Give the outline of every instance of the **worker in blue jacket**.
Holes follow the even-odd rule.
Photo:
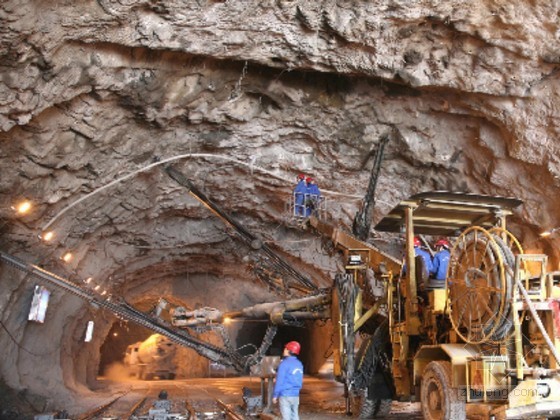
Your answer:
[[[306,210],[305,203],[307,191],[307,185],[304,174],[299,174],[297,177],[297,184],[294,190],[294,215],[298,217],[304,217],[306,214]]]
[[[421,247],[421,242],[420,238],[416,236],[413,240],[414,249],[415,257],[421,257],[424,263],[425,272],[424,273],[426,280],[433,269],[432,257],[429,252]],[[407,271],[406,263],[403,267],[403,275],[405,275]]]
[[[421,241],[419,237],[414,237],[414,251],[416,257],[421,256],[424,262],[426,273],[425,271],[426,279],[432,271],[433,267],[432,257],[430,253],[421,247]]]
[[[306,216],[309,216],[317,210],[318,210],[321,198],[321,194],[318,186],[313,178],[309,177],[306,180],[307,184],[306,207]]]
[[[285,345],[283,352],[283,359],[278,367],[273,395],[273,404],[279,403],[280,410],[283,420],[299,420],[298,410],[299,408],[299,395],[303,382],[303,366],[296,356],[299,355],[301,347],[299,343],[295,341],[291,341]]]
[[[435,245],[437,251],[435,255],[434,254],[432,269],[430,272],[434,279],[441,281],[445,281],[447,275],[447,271],[450,255],[449,247],[450,245],[448,240],[444,239],[439,239]]]

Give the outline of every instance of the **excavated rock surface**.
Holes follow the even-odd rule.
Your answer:
[[[546,251],[555,265],[559,256],[552,239],[539,239],[538,230],[560,225],[557,214],[560,180],[558,135],[560,112],[560,5],[553,1],[492,0],[462,1],[209,1],[11,1],[0,4],[0,145],[1,249],[78,282],[89,277],[111,296],[124,297],[133,304],[154,304],[160,296],[189,307],[206,306],[234,309],[279,297],[249,269],[257,263],[257,252],[231,236],[230,230],[161,170],[168,159],[233,216],[321,286],[328,286],[337,267],[318,237],[288,225],[285,209],[297,172],[314,175],[327,198],[330,219],[341,226],[350,226],[366,187],[379,138],[395,127],[397,134],[387,146],[376,195],[375,222],[402,199],[418,192],[438,189],[515,196],[526,201],[509,225],[529,249]],[[115,319],[73,297],[54,290],[45,325],[25,322],[34,282],[10,268],[0,265],[0,317],[5,330],[0,336],[4,356],[0,373],[9,387],[50,398],[50,405],[63,404],[94,385],[101,346]],[[16,217],[10,207],[23,197],[35,202],[31,214]],[[310,360],[321,357],[330,341],[319,333]],[[82,343],[87,320],[97,321],[93,343]],[[36,238],[44,229],[55,231],[55,239],[47,245]],[[66,265],[59,258],[70,249],[75,258]]]

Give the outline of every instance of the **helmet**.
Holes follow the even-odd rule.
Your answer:
[[[413,244],[414,242],[414,247],[419,247],[421,246],[421,242],[419,238],[420,237],[414,237]]]
[[[435,244],[436,247],[441,246],[442,246],[447,249],[449,248],[450,244],[448,240],[444,239],[439,239]]]
[[[300,173],[300,174],[297,175],[297,179],[300,180],[301,180],[305,179],[305,175]]]
[[[309,182],[314,182],[314,179],[310,177],[307,177],[306,180],[306,182],[311,183]]]
[[[296,355],[299,355],[301,347],[298,341],[292,341],[290,342],[289,342],[285,345],[285,349],[289,350],[292,353]]]

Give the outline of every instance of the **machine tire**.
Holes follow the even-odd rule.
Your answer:
[[[392,404],[392,399],[370,399],[364,398],[361,406],[359,418],[361,419],[384,418],[390,413]]]
[[[378,400],[378,406],[377,411],[375,415],[379,418],[387,417],[386,416],[390,413],[392,406],[392,399],[380,399],[382,400]]]
[[[360,409],[359,418],[362,419],[366,419],[373,418],[374,413],[375,409],[376,400],[371,400],[364,397],[362,400],[362,403]]]
[[[421,395],[422,411],[424,419],[429,420],[466,420],[466,403],[465,399],[461,398],[457,389],[452,388],[451,371],[451,366],[450,362],[444,361],[433,361],[428,364],[424,370],[421,382]]]
[[[356,371],[354,379],[354,385],[359,389],[363,389],[369,387],[371,381],[376,372],[379,368],[381,353],[384,353],[386,358],[390,360],[391,356],[390,338],[388,320],[385,319],[378,327],[375,331],[373,335],[363,341],[356,355]]]

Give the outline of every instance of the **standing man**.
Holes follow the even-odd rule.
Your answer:
[[[321,198],[321,194],[318,186],[313,178],[309,177],[306,180],[307,184],[306,209],[306,216],[308,217],[316,211],[318,210]]]
[[[299,343],[295,341],[291,341],[285,345],[282,355],[283,359],[278,367],[273,395],[273,403],[275,404],[279,401],[280,412],[283,420],[299,420],[298,410],[299,406],[299,394],[303,381],[303,366],[296,356],[299,355],[301,347]]]
[[[305,202],[307,190],[307,184],[305,180],[305,176],[302,174],[297,175],[297,184],[294,190],[294,215],[297,217],[304,217],[306,214],[305,206]]]

